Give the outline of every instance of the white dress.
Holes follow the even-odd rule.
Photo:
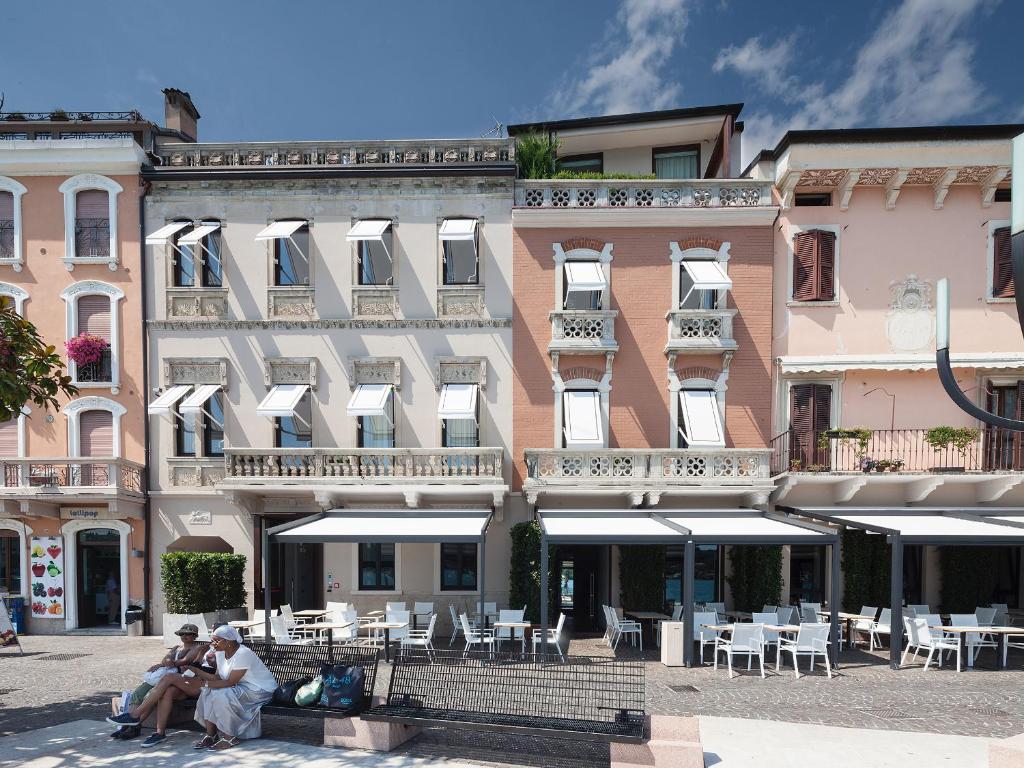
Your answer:
[[[227,658],[223,652],[216,652],[217,676],[226,680],[232,671],[242,669],[247,670],[237,685],[226,688],[202,688],[195,710],[195,719],[201,726],[212,721],[220,732],[242,739],[258,738],[261,734],[260,708],[271,699],[278,684],[272,674],[253,652],[241,644],[231,658]]]

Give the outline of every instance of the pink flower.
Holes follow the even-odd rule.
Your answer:
[[[65,346],[68,358],[78,365],[85,365],[99,361],[102,357],[103,352],[109,348],[109,342],[99,337],[86,333],[82,333],[65,342]]]

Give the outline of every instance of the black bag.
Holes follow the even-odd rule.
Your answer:
[[[364,670],[360,667],[324,664],[322,668],[323,690],[319,705],[344,712],[351,716],[358,714],[362,710],[363,704]]]
[[[312,678],[307,676],[282,683],[274,690],[272,703],[277,706],[296,707],[295,698],[297,692],[300,687],[310,682]]]

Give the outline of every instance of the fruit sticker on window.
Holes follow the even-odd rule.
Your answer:
[[[33,537],[31,548],[31,615],[37,618],[63,619],[65,606],[64,562],[63,539],[59,537]]]

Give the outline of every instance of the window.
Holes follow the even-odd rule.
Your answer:
[[[984,451],[984,471],[1004,471],[1024,469],[1024,444],[1022,444],[1022,433],[984,425],[983,451]],[[996,415],[1012,419],[1021,419],[1024,414],[1024,381],[1019,381],[1014,384],[987,387],[986,410]],[[955,459],[950,454],[949,459]]]
[[[73,270],[75,263],[102,260],[113,270],[117,266],[117,197],[124,189],[112,179],[100,175],[87,173],[72,177],[60,185],[59,190],[64,196],[65,252],[63,259],[68,269]]]
[[[478,589],[477,574],[477,543],[441,543],[440,548],[441,576],[440,591],[474,591]]]
[[[563,392],[563,435],[566,448],[599,448],[604,447],[600,393],[592,390],[571,390]]]
[[[108,383],[112,381],[111,318],[111,298],[106,295],[84,295],[77,300],[77,335],[88,334],[103,339],[109,345],[101,354],[100,358],[93,362],[81,365],[75,365],[75,380],[79,383]]]
[[[706,545],[702,544],[695,547],[694,578],[694,601],[699,603],[713,602],[719,599],[721,583],[719,549],[718,545]],[[665,566],[665,610],[670,613],[671,607],[682,603],[684,560],[685,554],[683,545],[670,545],[666,547]]]
[[[805,206],[808,207],[826,207],[832,205],[831,198],[831,193],[796,193],[794,199],[794,204],[799,207]]]
[[[395,448],[395,441],[394,426],[392,418],[386,415],[359,417],[358,426],[359,437],[358,446],[362,448]]]
[[[195,427],[195,420],[188,415],[181,413],[180,405],[175,405],[174,427],[174,442],[175,450],[174,455],[180,457],[196,457]]]
[[[0,260],[12,260],[16,259],[15,241],[14,193],[0,190]]]
[[[14,418],[9,420],[0,422],[0,458],[15,458],[19,456],[19,418]]]
[[[358,544],[359,575],[359,590],[394,590],[396,586],[396,544]]]
[[[389,384],[359,384],[356,388],[346,408],[348,415],[357,418],[358,446],[364,448],[393,448],[395,443],[393,386]]]
[[[179,417],[175,417],[176,455],[183,456],[199,456],[198,449],[197,436],[201,438],[202,456],[207,457],[223,456],[224,428],[224,419],[222,393],[220,385],[200,385],[177,406]],[[189,389],[188,385],[170,389],[150,406],[149,413],[161,413],[167,402],[171,400],[178,389]],[[160,402],[165,396],[168,400]]]
[[[171,237],[174,251],[172,266],[172,283],[174,287],[205,287],[218,288],[222,287],[222,272],[220,234],[220,225],[216,222],[204,222],[191,231],[175,231]]]
[[[203,415],[202,422],[203,454],[207,457],[222,457],[224,453],[224,420],[223,393],[219,391],[209,399],[207,413]]]
[[[16,531],[8,530],[0,530],[0,592],[6,593],[13,596],[21,594],[21,538]]]
[[[479,282],[478,265],[477,219],[445,219],[442,223],[439,233],[442,249],[443,285],[474,285]]]
[[[603,153],[592,153],[565,157],[558,159],[558,170],[576,173],[603,173]]]
[[[714,260],[684,259],[681,263],[679,307],[683,309],[714,309],[718,307],[719,299],[719,291],[732,289],[732,282],[721,264]]]
[[[565,262],[564,268],[565,276],[565,282],[563,294],[563,305],[565,310],[598,310],[602,308],[603,302],[603,294],[607,284],[601,263],[597,261],[570,260]]]
[[[1011,202],[1012,200],[1010,187],[1005,187],[1001,188],[997,188],[994,194],[994,202]]]
[[[83,333],[94,335],[106,341],[108,345],[97,361],[80,366],[69,361],[70,374],[79,386],[118,387],[120,381],[119,358],[119,320],[118,311],[119,301],[125,297],[123,291],[115,286],[95,280],[86,280],[71,284],[61,291],[60,295],[66,304],[66,339],[71,339]]]
[[[792,299],[796,301],[833,301],[835,297],[834,279],[835,271],[836,232],[820,229],[812,229],[805,231],[797,232],[793,239],[793,276]]]
[[[805,471],[811,466],[828,467],[830,452],[828,447],[819,447],[819,440],[822,434],[831,427],[832,396],[832,385],[823,383],[795,383],[790,386],[789,422],[790,468],[799,471]]]
[[[312,427],[311,398],[307,387],[290,415],[279,416],[275,417],[275,448],[312,448]]]
[[[1010,227],[1005,226],[997,228],[992,231],[992,251],[993,257],[992,280],[992,298],[1014,298],[1015,292],[1012,258]]]
[[[479,445],[478,438],[477,415],[478,388],[476,384],[443,384],[439,400],[438,415],[442,424],[442,446],[456,448],[466,447],[475,447]]]
[[[688,448],[725,447],[724,430],[716,392],[711,390],[691,390],[685,389],[680,391],[680,407],[681,411],[680,426],[681,447]]]
[[[296,230],[288,236],[274,238],[274,285],[282,287],[295,286],[310,286],[310,272],[308,255],[309,249],[309,230],[303,227]]]
[[[104,190],[89,189],[77,192],[75,199],[75,253],[76,257],[99,258],[110,257],[110,239],[109,194]]]
[[[658,179],[689,179],[700,178],[700,150],[699,145],[688,145],[682,146],[657,148],[653,150],[653,172]]]
[[[386,219],[363,219],[353,225],[346,237],[347,241],[357,243],[357,284],[361,286],[393,285],[393,274],[391,221]]]

